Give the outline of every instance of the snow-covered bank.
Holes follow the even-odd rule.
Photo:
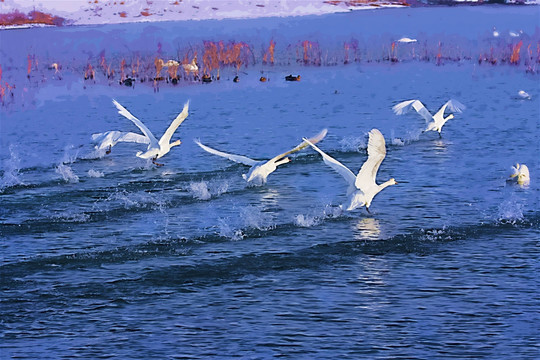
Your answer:
[[[244,18],[279,17],[313,15],[319,15],[340,12],[345,12],[355,9],[368,9],[390,7],[409,6],[405,1],[397,0],[351,1],[299,0],[282,0],[278,1],[262,0],[253,1],[237,0],[225,0],[221,1],[211,0],[94,0],[49,0],[38,2],[23,0],[2,0],[0,13],[5,14],[16,11],[26,13],[36,10],[64,18],[68,24],[79,25],[167,21],[239,19]]]

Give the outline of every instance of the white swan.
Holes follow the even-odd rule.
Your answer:
[[[96,150],[100,150],[107,149],[106,154],[110,154],[112,147],[116,145],[119,142],[131,142],[148,144],[150,141],[146,136],[139,134],[131,132],[109,131],[102,133],[96,133],[91,135],[92,141],[97,144],[94,146]]]
[[[404,43],[410,43],[417,42],[417,40],[416,39],[412,39],[408,37],[404,37],[397,40],[397,42]]]
[[[174,133],[179,126],[188,116],[189,100],[184,106],[182,111],[172,122],[159,141],[155,137],[149,129],[138,119],[131,114],[131,113],[115,100],[113,100],[113,103],[119,111],[118,112],[133,122],[143,133],[147,139],[148,147],[145,152],[139,151],[135,156],[145,159],[152,158],[153,163],[159,166],[163,165],[156,162],[156,160],[168,153],[173,146],[181,145],[181,141],[177,140],[171,143],[171,139]]]
[[[412,107],[427,121],[427,126],[424,131],[438,131],[440,138],[441,136],[441,131],[444,124],[449,120],[454,118],[454,115],[452,114],[445,118],[444,115],[447,108],[451,111],[458,112],[462,112],[466,107],[456,100],[449,100],[443,105],[435,115],[432,115],[419,100],[414,99],[401,102],[394,106],[393,105],[393,110],[397,115],[401,115],[409,111]]]
[[[372,129],[369,133],[369,138],[367,150],[369,158],[365,161],[356,177],[351,170],[341,163],[325,153],[307,139],[303,139],[322,155],[324,163],[329,166],[345,178],[349,186],[347,193],[349,198],[345,208],[348,212],[364,205],[369,214],[369,208],[374,197],[378,193],[388,186],[398,184],[393,178],[379,185],[376,182],[376,177],[379,167],[386,155],[385,141],[383,136],[378,129]]]
[[[530,183],[530,178],[529,171],[528,167],[524,164],[519,164],[519,163],[514,167],[512,167],[515,173],[511,175],[510,178],[517,178],[517,184],[522,185],[529,185]]]
[[[525,90],[520,90],[519,89],[518,94],[522,99],[526,99],[529,100],[531,99],[531,95],[524,91]]]
[[[268,176],[280,165],[290,162],[290,159],[285,156],[303,149],[309,145],[304,141],[294,148],[284,153],[278,155],[269,160],[258,161],[244,156],[225,153],[211,148],[203,144],[198,140],[194,140],[196,144],[200,146],[204,150],[212,154],[227,158],[232,161],[252,167],[247,174],[243,174],[242,177],[250,184],[261,185],[266,183]],[[323,129],[320,133],[310,139],[314,143],[321,141],[326,135],[328,129]]]

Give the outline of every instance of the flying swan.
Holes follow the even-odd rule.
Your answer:
[[[365,206],[368,213],[370,213],[369,208],[374,197],[378,193],[388,186],[398,184],[393,178],[379,185],[376,182],[376,177],[379,167],[386,155],[385,141],[383,136],[378,129],[372,129],[369,133],[369,138],[367,150],[368,154],[368,158],[362,166],[356,177],[351,170],[341,163],[325,153],[307,139],[302,139],[306,142],[322,155],[324,163],[343,176],[348,184],[347,196],[349,196],[348,202],[344,204],[346,211],[351,211],[361,206]]]
[[[427,122],[427,128],[422,132],[431,131],[438,131],[440,138],[441,136],[441,131],[444,124],[449,120],[454,118],[454,114],[451,114],[445,118],[444,115],[448,107],[449,111],[462,112],[466,107],[456,100],[449,100],[442,106],[436,114],[432,116],[431,114],[419,100],[414,99],[401,102],[396,105],[392,108],[395,114],[401,115],[407,112],[413,107]]]
[[[163,164],[158,163],[155,161],[169,152],[171,148],[181,144],[181,140],[177,140],[171,143],[171,139],[175,131],[188,116],[189,101],[186,102],[181,113],[174,119],[159,141],[155,137],[149,129],[138,119],[114,99],[113,103],[119,111],[117,112],[132,121],[143,133],[149,148],[144,152],[140,151],[135,156],[145,159],[151,158],[153,163],[159,166],[163,166]]]
[[[294,148],[284,153],[278,155],[269,160],[258,161],[245,156],[226,153],[211,148],[203,144],[198,140],[194,140],[196,144],[200,146],[204,150],[212,154],[226,158],[234,162],[243,164],[251,167],[248,173],[241,175],[248,184],[253,184],[260,185],[265,184],[269,175],[276,170],[276,168],[280,165],[290,162],[290,159],[286,156],[290,154],[301,150],[307,147],[309,144],[304,141]],[[326,135],[328,129],[323,129],[320,133],[310,139],[311,143],[316,143],[322,140]]]
[[[526,186],[530,184],[530,178],[529,171],[528,167],[524,164],[521,164],[517,163],[515,167],[513,165],[514,174],[510,175],[510,179],[517,178],[517,184]]]

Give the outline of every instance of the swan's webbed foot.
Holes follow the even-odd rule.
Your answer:
[[[366,208],[367,213],[371,215],[371,213],[369,209],[370,208],[366,206],[365,208]]]
[[[439,133],[439,138],[442,139],[442,136],[440,132]]]
[[[108,149],[105,153],[108,154],[110,154],[112,150],[112,145],[110,145]]]
[[[158,157],[152,159],[152,163],[159,167],[164,166],[164,164],[160,163],[158,163],[156,162],[157,158]]]

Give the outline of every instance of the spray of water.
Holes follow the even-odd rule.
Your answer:
[[[61,175],[64,181],[71,183],[75,183],[79,182],[79,178],[73,171],[71,167],[62,163],[56,167],[55,172],[60,175]]]
[[[341,146],[341,150],[347,152],[357,152],[361,150],[362,149],[366,149],[367,147],[364,136],[360,137],[348,136],[338,141]]]
[[[20,159],[17,153],[14,144],[9,146],[10,155],[9,159],[4,160],[3,165],[3,174],[0,180],[0,190],[13,186],[17,185],[22,184],[19,174],[20,166]]]
[[[98,170],[90,169],[88,172],[88,176],[96,178],[103,177],[104,175],[104,173]]]
[[[227,181],[213,181],[209,182],[203,181],[198,182],[192,182],[189,186],[189,190],[192,195],[195,199],[204,200],[208,200],[212,198],[220,195],[224,193],[228,190],[229,184]]]

